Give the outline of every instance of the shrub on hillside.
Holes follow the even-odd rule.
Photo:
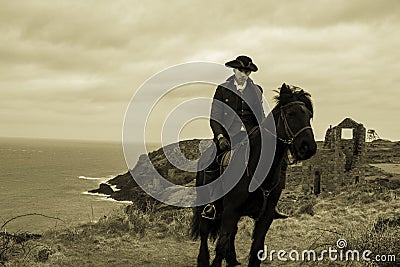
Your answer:
[[[308,200],[301,204],[296,213],[299,214],[307,214],[312,216],[314,215],[314,211],[313,208],[315,204],[314,201],[310,200]]]
[[[346,233],[348,246],[346,249],[351,250],[357,250],[361,253],[367,249],[373,253],[368,257],[372,260],[378,255],[382,256],[383,255],[387,258],[391,255],[395,255],[397,262],[398,262],[400,255],[400,239],[398,238],[400,235],[400,218],[391,219],[379,217],[373,224],[367,225],[358,225]],[[381,262],[375,261],[376,266],[393,266],[396,263],[387,261],[385,262],[381,261]]]

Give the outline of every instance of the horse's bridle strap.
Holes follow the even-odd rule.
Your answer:
[[[306,126],[301,129],[295,133],[294,134],[290,126],[287,121],[284,111],[285,108],[292,105],[296,104],[305,105],[303,102],[299,101],[293,101],[295,102],[291,102],[281,107],[280,110],[281,111],[280,115],[284,123],[285,130],[286,134],[289,139],[287,140],[281,138],[277,138],[287,144],[292,144],[295,139],[298,136],[303,132],[308,129],[313,129],[309,126]]]
[[[280,115],[283,120],[285,129],[285,132],[288,138],[289,139],[284,139],[280,137],[275,133],[274,133],[267,128],[266,127],[262,127],[264,130],[268,132],[280,141],[284,143],[289,145],[292,144],[295,139],[303,132],[308,129],[312,130],[311,126],[306,126],[301,129],[294,134],[289,125],[286,119],[286,117],[283,110],[287,107],[296,104],[305,105],[303,102],[299,101],[293,101],[281,107],[280,110],[281,111]]]

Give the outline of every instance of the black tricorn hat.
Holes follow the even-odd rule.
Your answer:
[[[251,58],[243,55],[240,55],[242,56],[238,56],[235,60],[230,61],[226,63],[225,64],[226,67],[231,67],[231,68],[247,70],[254,72],[258,71],[258,67],[253,63]]]

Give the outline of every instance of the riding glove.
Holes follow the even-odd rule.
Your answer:
[[[225,137],[222,137],[218,139],[218,144],[221,151],[225,151],[230,149],[230,144],[229,140]]]

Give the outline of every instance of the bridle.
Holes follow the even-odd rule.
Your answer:
[[[309,129],[313,130],[312,129],[311,126],[306,126],[302,128],[295,133],[292,130],[287,120],[285,113],[285,109],[288,107],[296,104],[305,106],[305,104],[301,101],[293,101],[281,107],[280,108],[280,116],[283,121],[285,132],[287,139],[282,138],[277,135],[277,134],[273,133],[268,129],[264,127],[263,128],[271,134],[275,136],[278,140],[288,145],[291,145],[300,134],[305,131]],[[312,113],[311,112],[308,108],[306,108],[308,112]]]

